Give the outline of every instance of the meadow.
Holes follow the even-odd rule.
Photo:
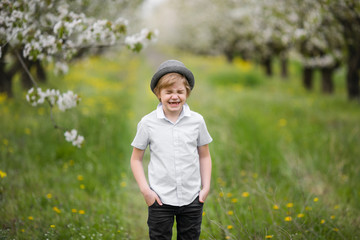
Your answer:
[[[335,75],[335,94],[326,96],[320,92],[318,75],[313,92],[304,91],[301,82],[301,66],[295,62],[291,62],[289,79],[281,79],[276,68],[274,77],[266,77],[258,65],[238,59],[229,65],[223,57],[204,57],[170,51],[162,54],[163,59],[176,58],[182,61],[193,71],[196,81],[195,87],[188,101],[191,109],[204,115],[208,129],[214,140],[210,145],[213,167],[211,192],[204,206],[203,221],[201,239],[360,239],[360,105],[356,102],[349,102],[346,97],[344,80],[345,72],[342,68]],[[32,107],[25,100],[25,93],[17,79],[14,84],[15,97],[10,99],[2,94],[0,99],[0,239],[147,239],[147,207],[132,175],[129,162],[132,149],[130,145],[136,131],[137,122],[156,107],[157,100],[149,88],[149,81],[158,64],[150,54],[115,53],[100,57],[92,57],[72,64],[68,75],[63,76],[49,75],[49,81],[41,87],[73,91],[80,95],[81,101],[79,106],[64,113],[55,109],[54,116],[59,125],[70,128],[77,128],[85,138],[85,144],[79,149],[64,140],[63,132],[53,128],[48,106]],[[148,151],[145,156],[144,165],[149,161]]]

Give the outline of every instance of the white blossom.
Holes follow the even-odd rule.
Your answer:
[[[158,33],[157,29],[153,32],[152,32],[145,28],[146,29],[142,29],[140,33],[135,34],[131,36],[127,36],[125,39],[125,43],[132,49],[135,50],[137,50],[137,45],[146,46],[147,42],[149,42],[149,40],[155,41],[157,37]]]
[[[71,142],[75,140],[77,136],[77,131],[76,129],[72,129],[70,132],[68,131],[67,130],[64,134],[66,141]]]
[[[65,111],[66,110],[77,106],[78,98],[79,100],[78,96],[71,91],[68,91],[68,92],[61,95],[59,95],[57,103],[59,108],[61,111]]]
[[[33,106],[36,106],[42,104],[47,100],[52,105],[50,106],[55,106],[56,103],[58,107],[61,111],[64,111],[71,108],[76,107],[80,99],[77,94],[75,94],[71,91],[61,94],[59,90],[52,89],[48,89],[44,91],[40,88],[35,89],[31,88],[28,92],[26,96],[27,101]]]
[[[73,146],[81,147],[84,141],[84,137],[80,135],[78,135],[78,133],[76,129],[72,129],[71,131],[66,131],[64,134],[66,141],[71,142],[72,142]]]
[[[68,65],[64,62],[56,62],[55,65],[55,73],[58,74],[65,74],[67,73],[69,69]]]

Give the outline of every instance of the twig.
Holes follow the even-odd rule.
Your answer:
[[[31,81],[36,88],[38,88],[38,84],[37,83],[31,74],[27,66],[26,65],[18,52],[19,51],[15,51],[18,58],[23,68],[29,77]],[[64,128],[59,126],[56,122],[53,115],[53,106],[48,98],[46,98],[46,100],[48,103],[50,107],[50,118],[53,125],[55,129],[60,129],[65,131],[66,129]]]
[[[26,65],[18,52],[18,51],[15,50],[17,56],[22,66],[32,82],[35,87],[37,88],[38,86],[37,82],[35,81]]]

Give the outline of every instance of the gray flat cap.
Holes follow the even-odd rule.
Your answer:
[[[177,73],[181,74],[186,77],[186,78],[189,83],[191,89],[193,89],[195,81],[192,72],[188,69],[185,66],[182,62],[175,60],[168,60],[162,63],[161,63],[159,67],[156,72],[152,78],[150,86],[152,91],[154,92],[154,89],[156,86],[161,77],[169,73]]]

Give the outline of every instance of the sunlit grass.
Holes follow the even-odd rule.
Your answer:
[[[212,189],[204,208],[201,239],[354,239],[360,234],[359,199],[360,166],[357,161],[360,151],[360,112],[358,104],[347,102],[340,72],[336,76],[336,93],[331,96],[321,95],[318,90],[308,93],[301,87],[299,66],[294,62],[290,67],[291,79],[285,80],[276,77],[267,78],[254,63],[236,59],[235,64],[228,64],[223,57],[199,57],[177,53],[172,57],[182,60],[194,72],[196,79],[195,88],[188,101],[192,110],[200,112],[204,116],[214,141],[210,146],[213,162]],[[72,65],[69,74],[64,77],[52,75],[46,86],[72,90],[82,97],[80,107],[64,113],[55,111],[55,120],[66,127],[76,127],[85,138],[85,145],[80,150],[65,141],[62,132],[53,128],[49,116],[49,110],[46,106],[34,108],[26,104],[23,93],[17,92],[16,98],[10,99],[0,94],[0,161],[0,239],[147,239],[147,208],[130,171],[129,162],[131,144],[139,118],[156,108],[157,100],[148,87],[153,70],[144,55],[120,55],[110,57],[93,57]],[[250,81],[252,76],[256,76],[256,84],[245,84]],[[221,81],[226,76],[229,80]]]

